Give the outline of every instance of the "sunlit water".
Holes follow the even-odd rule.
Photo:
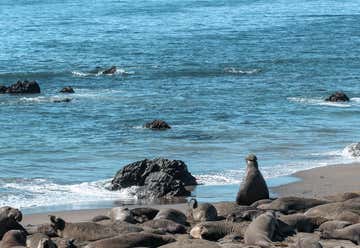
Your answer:
[[[117,1],[113,0],[91,1],[80,0],[64,1],[21,1],[1,0],[0,5],[0,83],[8,85],[20,79],[37,80],[42,88],[42,94],[16,96],[0,95],[0,148],[0,206],[5,204],[28,209],[68,209],[110,205],[114,200],[127,201],[132,200],[129,191],[109,192],[104,188],[117,170],[128,163],[145,158],[163,157],[183,160],[203,185],[193,193],[204,201],[233,200],[244,172],[244,158],[250,151],[256,154],[265,177],[273,184],[288,182],[288,178],[273,179],[300,170],[328,164],[348,162],[353,160],[341,152],[346,146],[359,140],[358,124],[360,111],[360,29],[359,0],[337,1],[328,0],[292,2],[283,0],[267,1],[195,1],[191,0]],[[171,130],[160,132],[143,129],[142,124],[155,118],[164,119],[172,126]],[[352,100],[348,103],[327,103],[322,100],[335,90],[344,90]],[[107,68],[115,64],[119,68],[115,75],[107,76],[97,72],[96,67]],[[66,85],[73,86],[77,94],[63,95],[57,92]],[[67,97],[74,98],[71,103],[56,103],[52,102]]]

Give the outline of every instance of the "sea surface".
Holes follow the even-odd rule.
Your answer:
[[[11,205],[30,212],[60,209],[75,209],[107,206],[116,202],[132,202],[134,198],[129,190],[112,192],[105,189],[113,175],[125,165],[140,159],[160,157],[183,160],[202,185],[192,193],[203,201],[233,200],[244,172],[245,164],[244,158],[249,152],[257,154],[262,172],[272,186],[293,180],[285,176],[296,171],[336,163],[347,163],[355,160],[343,150],[350,144],[359,141],[360,89],[360,0],[303,0],[297,1],[269,0],[146,0],[51,0],[0,0],[0,84],[9,85],[19,80],[37,80],[43,92],[38,95],[0,95],[0,205]],[[142,128],[144,123],[158,118],[166,120],[173,128],[167,131],[153,131]],[[345,91],[352,100],[347,103],[329,103],[322,100],[338,89]],[[70,84],[76,93],[72,95],[59,94],[59,89]],[[100,72],[113,65],[118,66],[115,75],[104,75]],[[53,100],[73,98],[69,103],[57,103]]]

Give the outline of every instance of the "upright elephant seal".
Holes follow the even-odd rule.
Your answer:
[[[328,239],[338,239],[349,240],[353,242],[358,245],[360,245],[360,223],[352,225],[343,228],[341,229],[337,229],[329,231],[323,231],[321,234],[321,238]]]
[[[278,226],[275,214],[273,211],[269,211],[259,216],[254,220],[251,222],[244,235],[245,244],[250,245],[257,245],[265,248],[272,247],[272,240],[274,236],[277,226]]]
[[[158,247],[166,244],[175,241],[175,239],[169,236],[163,235],[159,235],[147,233],[130,233],[126,234],[122,234],[118,236],[111,238],[99,240],[95,242],[89,244],[84,248],[123,248],[144,247]]]
[[[7,232],[3,236],[1,244],[1,248],[26,248],[26,235],[23,231],[17,230],[11,230]]]
[[[54,229],[59,237],[70,239],[75,239],[81,241],[93,241],[106,238],[112,237],[117,235],[119,233],[111,226],[107,226],[92,222],[88,222],[72,223],[66,222],[62,219],[54,216],[50,216],[51,224]]]
[[[265,199],[269,199],[269,191],[265,181],[258,167],[257,158],[255,155],[251,154],[246,157],[247,166],[246,173],[245,177],[242,182],[236,200],[237,204],[242,205],[250,205],[255,202],[259,200]]]
[[[218,219],[217,211],[216,209],[212,204],[208,203],[206,203],[198,204],[197,200],[193,198],[193,199],[190,200],[189,205],[189,215],[192,220],[196,222],[213,221],[219,220]]]

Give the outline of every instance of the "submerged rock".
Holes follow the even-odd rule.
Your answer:
[[[6,92],[8,88],[6,86],[2,85],[0,85],[0,93],[6,93]]]
[[[74,89],[70,86],[68,86],[64,87],[64,88],[60,90],[60,93],[75,93]]]
[[[345,147],[343,151],[343,155],[346,155],[344,156],[355,158],[360,157],[360,143],[355,143],[351,144]]]
[[[166,197],[164,198],[183,196],[189,196],[190,192],[184,186],[197,185],[196,179],[191,174],[188,170],[186,165],[183,161],[177,160],[170,160],[162,158],[159,158],[152,160],[147,159],[135,162],[125,166],[125,167],[117,172],[111,183],[112,185],[111,190],[117,190],[138,185],[137,196],[140,198],[157,198]]]
[[[39,93],[41,92],[39,84],[35,81],[32,81],[30,82],[26,80],[24,81],[19,81],[16,83],[10,86],[6,89],[6,93],[15,94],[34,94]]]
[[[154,129],[162,130],[166,129],[170,129],[172,127],[169,124],[162,120],[154,120],[150,122],[149,122],[144,125],[145,128]]]
[[[102,74],[108,75],[116,73],[117,69],[116,66],[113,66],[103,71]]]
[[[70,102],[73,100],[70,98],[66,98],[62,99],[54,99],[53,102],[55,103],[59,103]]]
[[[349,97],[344,93],[342,92],[336,92],[332,94],[332,95],[325,99],[325,101],[336,102],[341,102],[350,101]]]

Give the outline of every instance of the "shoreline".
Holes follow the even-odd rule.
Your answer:
[[[294,178],[293,182],[287,183],[279,186],[269,187],[270,191],[278,197],[287,196],[292,196],[322,198],[328,195],[333,195],[337,193],[360,191],[360,180],[358,180],[360,173],[360,162],[356,163],[329,165],[296,172],[286,177],[292,177]],[[25,214],[22,223],[26,225],[31,223],[33,225],[48,222],[49,218],[48,215],[51,214],[59,216],[76,222],[89,221],[93,216],[105,214],[111,207],[109,205],[108,207],[88,209],[72,210],[62,210],[48,211]],[[131,209],[140,206],[148,206],[158,208],[175,208],[182,211],[186,211],[187,203],[180,203],[158,204],[150,203],[148,204],[130,204],[125,206]]]

